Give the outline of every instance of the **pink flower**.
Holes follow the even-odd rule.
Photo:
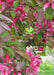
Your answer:
[[[15,75],[15,73],[14,68],[11,68],[7,66],[7,64],[0,63],[0,75]],[[10,73],[13,72],[13,74]]]
[[[43,51],[45,49],[42,47],[38,47],[39,52],[40,51]]]
[[[12,25],[8,25],[9,27],[10,28],[15,27],[18,31],[19,29],[19,27],[14,24],[10,24]]]
[[[54,1],[51,5],[52,9],[54,9]]]
[[[36,10],[33,15],[34,15],[35,18],[37,14],[36,12]]]
[[[48,2],[47,1],[44,5],[44,10],[50,6],[50,3]]]
[[[47,37],[48,37],[52,36],[52,34],[47,32],[42,36]]]
[[[0,0],[0,6],[3,2],[3,0]]]
[[[31,58],[33,54],[29,48],[27,47],[25,50],[27,54],[28,54]]]
[[[6,8],[3,6],[2,6],[1,7],[0,11],[2,11]]]
[[[18,72],[17,75],[21,75],[21,72]]]
[[[7,63],[12,64],[13,62],[12,63],[13,58],[10,58],[9,60],[9,55],[10,54],[6,53],[5,58],[3,58],[4,63]]]
[[[31,58],[30,66],[27,67],[27,69],[26,69],[26,73],[28,73],[29,71],[30,75],[36,75],[38,71],[39,72],[40,71],[40,68],[39,67],[40,67],[40,63],[41,63],[40,54],[36,55]],[[36,73],[36,74],[35,74]]]
[[[13,17],[13,22],[16,23],[17,19],[17,17],[15,17],[14,19]]]
[[[7,1],[10,6],[14,6],[13,5],[14,0],[7,0]]]
[[[25,18],[26,14],[24,11],[24,7],[18,6],[15,10],[15,12],[19,14],[19,19],[21,22],[24,21],[24,16]],[[16,15],[17,15],[17,14],[16,13]]]
[[[36,72],[40,72],[40,68],[36,66],[32,68],[34,69],[33,70]]]

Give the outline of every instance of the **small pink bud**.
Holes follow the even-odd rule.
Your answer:
[[[35,18],[37,14],[35,10],[34,15]]]

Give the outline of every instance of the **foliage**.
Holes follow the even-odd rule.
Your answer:
[[[40,55],[45,55],[45,49],[47,45],[50,49],[54,48],[54,0],[0,0],[0,59],[1,57],[0,66],[0,74],[3,75],[5,74],[10,75],[28,75],[26,74],[38,75],[36,74],[40,71],[40,67],[41,61]]]

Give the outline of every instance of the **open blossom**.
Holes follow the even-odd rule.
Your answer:
[[[16,23],[17,19],[17,17],[15,17],[14,19],[13,17],[13,22]]]
[[[21,72],[18,72],[17,75],[21,75]]]
[[[50,3],[48,2],[47,1],[44,5],[44,10],[50,6]],[[53,10],[54,8],[54,2],[52,2],[51,7]]]
[[[48,3],[47,1],[44,5],[44,7],[45,9],[49,7],[50,5],[49,1]]]
[[[42,47],[38,47],[39,52],[40,51],[43,51],[45,49]]]
[[[51,5],[52,9],[54,9],[54,1]]]

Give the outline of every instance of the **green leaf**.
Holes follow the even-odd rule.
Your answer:
[[[14,56],[14,52],[13,49],[5,46],[2,47],[6,49],[13,55],[11,56]]]
[[[15,18],[16,14],[15,12],[11,12],[12,19],[13,18]]]
[[[1,33],[1,36],[8,36],[9,34],[9,32],[7,31],[3,31],[5,32]]]
[[[38,12],[41,8],[39,5],[37,8]]]
[[[40,42],[38,46],[41,46],[46,47],[46,43],[42,43]]]
[[[24,42],[22,41],[23,42],[19,42],[16,47],[19,49],[21,49],[25,50],[26,46]]]
[[[12,29],[11,27],[12,34],[15,35],[15,27],[13,27]]]
[[[14,46],[18,44],[20,42],[16,41],[18,40],[14,41],[9,40],[9,41],[2,43],[9,46]]]
[[[46,56],[46,53],[42,52],[43,53],[37,53],[40,54],[42,56]]]
[[[53,9],[50,7],[46,9],[45,14],[46,19],[49,20],[53,19]]]
[[[17,8],[17,7],[19,4],[20,3],[19,0],[18,1],[14,1],[13,7],[16,8]]]
[[[35,0],[30,0],[30,5],[31,3],[32,7],[36,7],[37,4],[36,4]]]
[[[24,27],[23,23],[18,20],[16,24],[19,28],[21,32],[24,32],[25,27]]]
[[[42,32],[39,32],[37,35],[37,40],[40,40],[42,36]]]
[[[24,12],[28,12],[29,10],[29,6],[26,6],[24,10],[26,11]]]

